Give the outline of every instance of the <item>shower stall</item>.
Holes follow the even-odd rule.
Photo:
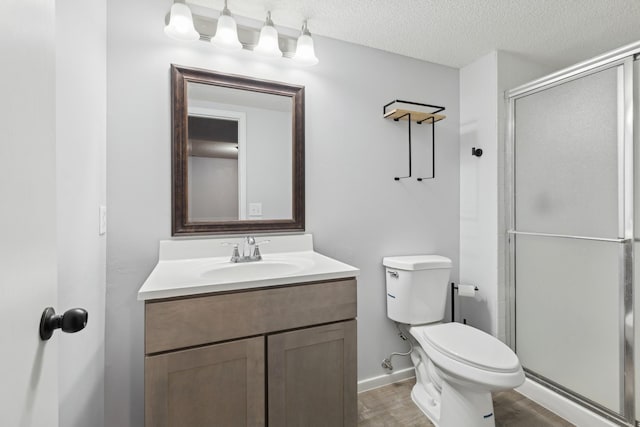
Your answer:
[[[637,353],[634,348],[638,319],[634,317],[634,304],[637,300],[636,277],[640,271],[634,257],[639,258],[637,243],[640,232],[640,197],[638,104],[640,42],[567,69],[507,92],[509,111],[506,163],[508,167],[506,201],[508,212],[508,244],[507,327],[509,343],[518,355],[529,378],[620,425],[635,425],[640,412]]]

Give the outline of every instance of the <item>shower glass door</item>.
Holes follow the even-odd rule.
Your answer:
[[[629,336],[632,330],[624,326],[625,315],[633,310],[629,298],[632,281],[632,146],[626,123],[631,102],[627,93],[632,82],[629,59],[568,77],[511,98],[511,228],[509,232],[512,305],[512,324],[515,330],[513,346],[529,376],[607,416],[624,420],[633,415],[633,383],[624,377],[633,369]]]

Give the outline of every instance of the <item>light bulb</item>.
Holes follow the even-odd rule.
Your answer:
[[[293,60],[302,65],[306,65],[308,66],[317,64],[319,61],[315,54],[314,43],[309,30],[308,31],[307,22],[306,19],[303,24],[302,31],[300,36],[297,41],[296,51]]]
[[[219,18],[218,18],[216,34],[211,40],[211,42],[214,46],[229,50],[238,50],[243,47],[238,38],[236,22],[231,15],[225,0],[225,6]]]
[[[164,31],[166,35],[174,39],[184,41],[194,41],[200,39],[200,34],[195,30],[191,11],[187,5],[180,3],[174,3],[171,8],[169,24],[165,26]]]
[[[271,17],[271,12],[268,12],[265,23],[260,32],[259,41],[257,45],[253,50],[255,52],[261,55],[271,57],[282,57],[282,52],[279,47],[278,38],[278,33],[273,24]]]

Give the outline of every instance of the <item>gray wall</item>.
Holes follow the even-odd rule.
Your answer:
[[[238,219],[239,213],[238,205],[239,201],[238,180],[238,160],[226,158],[189,156],[187,165],[188,171],[188,210],[190,220],[201,221],[207,221],[212,219],[223,220],[231,220]]]
[[[292,186],[291,161],[283,163],[282,159],[292,159],[291,113],[247,108],[247,138],[246,161],[246,206],[247,218],[251,219],[249,207],[251,203],[262,203],[262,219],[273,219],[292,218]]]
[[[106,237],[98,235],[98,210],[106,201],[106,0],[88,0],[84,1],[58,0],[56,4],[56,107],[57,193],[58,287],[58,304],[55,308],[58,313],[76,307],[86,308],[89,313],[87,328],[75,334],[56,334],[59,346],[59,426],[64,427],[99,427],[104,425],[105,308]]]
[[[271,62],[240,55],[221,54],[205,43],[185,44],[166,38],[161,28],[172,1],[143,0],[137,1],[113,0],[108,3],[108,163],[107,177],[110,223],[108,246],[107,291],[106,426],[141,426],[143,418],[143,305],[136,301],[136,292],[157,262],[158,240],[170,238],[170,108],[169,63],[173,63],[306,85],[306,191],[307,231],[314,234],[316,250],[360,268],[358,319],[359,381],[385,374],[379,364],[389,352],[403,348],[392,323],[386,318],[384,273],[381,263],[382,256],[418,253],[438,253],[454,259],[454,281],[457,277],[459,242],[459,106],[458,70],[329,39],[315,36],[319,65],[302,69],[286,62]],[[406,124],[381,119],[382,106],[395,98],[446,106],[447,118],[436,126],[436,180],[419,183],[415,180],[393,181],[393,177],[406,172],[407,141]],[[414,126],[414,145],[427,144],[428,126]],[[414,169],[420,175],[428,172],[425,159],[415,158]],[[395,362],[398,368],[409,366],[409,360]]]

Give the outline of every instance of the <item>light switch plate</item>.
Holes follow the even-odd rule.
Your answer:
[[[249,216],[261,216],[262,214],[262,205],[259,201],[255,203],[249,203]]]

